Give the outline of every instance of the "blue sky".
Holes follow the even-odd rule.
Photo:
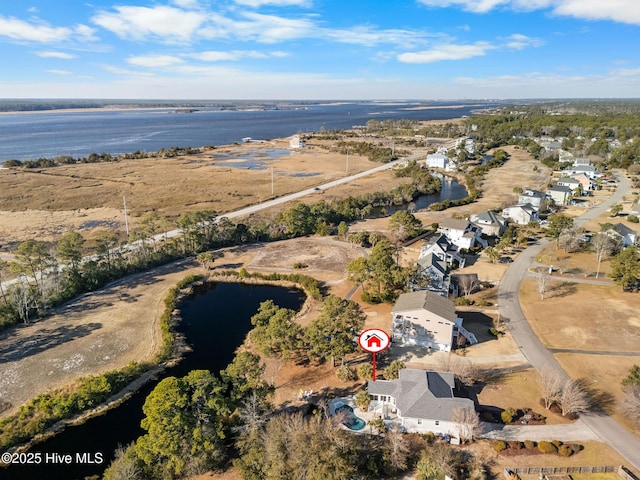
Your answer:
[[[640,0],[143,0],[95,0],[86,3],[72,0],[3,1],[0,7],[0,98],[151,98],[174,99],[422,99],[640,97]]]

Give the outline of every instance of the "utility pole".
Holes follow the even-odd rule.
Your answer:
[[[124,212],[125,224],[126,230],[126,234],[128,238],[129,236],[129,227],[127,211],[126,196],[124,195],[123,194]]]
[[[348,174],[349,170],[349,151],[347,148],[346,159],[346,174]]]
[[[271,193],[273,197],[274,195],[274,170],[272,165],[271,172]]]

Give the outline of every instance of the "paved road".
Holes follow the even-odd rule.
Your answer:
[[[518,295],[521,281],[527,274],[536,257],[551,241],[545,239],[527,249],[517,256],[505,273],[499,287],[498,294],[498,301],[500,316],[504,320],[520,350],[532,366],[538,370],[545,368],[554,368],[566,379],[570,378],[556,360],[553,355],[542,343],[534,333],[522,311]],[[621,426],[609,416],[594,414],[586,414],[581,416],[581,420],[585,426],[589,428],[595,437],[615,450],[631,465],[636,469],[640,469],[640,440]],[[629,189],[629,184],[627,179],[624,175],[620,175],[618,188],[611,197],[601,204],[592,208],[575,220],[575,225],[583,225],[603,213],[613,204],[621,201],[624,195]]]
[[[230,212],[219,215],[216,220],[224,217],[229,219],[249,215],[288,202],[299,199],[305,196],[315,193],[365,177],[372,174],[391,169],[405,161],[417,159],[423,156],[420,152],[409,157],[402,158],[356,174],[351,175],[320,185],[254,205]],[[182,234],[182,229],[177,229],[153,236],[153,241],[160,241],[176,237]],[[113,251],[130,251],[135,250],[141,246],[143,242],[149,242],[151,238],[143,240],[138,240],[117,248]],[[20,281],[19,277],[1,283],[2,288],[5,288]],[[96,260],[97,256],[90,256],[83,259],[83,261],[92,260]],[[58,266],[59,271],[65,269],[67,266],[62,264]]]

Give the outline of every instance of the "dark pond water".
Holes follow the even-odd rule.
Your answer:
[[[393,205],[386,207],[375,208],[372,212],[372,217],[383,216],[386,212],[386,215],[391,215],[399,210],[405,210],[409,208],[413,212],[426,209],[433,204],[447,199],[452,200],[458,200],[466,197],[468,193],[464,186],[448,177],[442,177],[442,187],[440,191],[436,193],[428,195],[421,195],[409,204],[397,205]]]
[[[177,330],[184,334],[193,349],[178,365],[164,372],[162,378],[169,376],[180,377],[195,369],[207,369],[217,374],[233,360],[235,350],[243,341],[251,327],[250,317],[256,313],[260,303],[269,299],[283,307],[299,310],[305,299],[304,292],[279,287],[264,285],[246,285],[235,283],[216,283],[207,290],[184,302],[181,306],[183,321]],[[41,453],[40,465],[12,466],[6,470],[0,468],[0,479],[23,480],[47,479],[74,480],[93,475],[100,475],[112,460],[114,450],[120,445],[127,445],[145,432],[138,426],[143,417],[142,406],[146,397],[158,382],[151,382],[124,404],[79,426],[68,428],[60,434],[32,448],[31,453]],[[55,463],[51,455],[56,453],[62,455],[71,455],[71,464]],[[87,463],[88,459],[96,460],[96,453],[104,459],[101,463]],[[89,456],[77,458],[78,454]]]

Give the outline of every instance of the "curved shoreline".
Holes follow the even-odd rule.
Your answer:
[[[208,283],[238,283],[258,285],[271,285],[289,288],[297,288],[305,293],[306,299],[294,318],[297,320],[310,313],[313,296],[302,284],[287,280],[272,280],[253,276],[243,277],[239,274],[235,275],[222,273],[205,278],[201,276],[193,277],[187,286],[179,288],[179,284],[190,278],[190,275],[177,282],[165,299],[166,308],[160,316],[154,319],[153,323],[157,329],[157,333],[163,334],[163,318],[167,314],[172,340],[172,349],[168,356],[153,360],[147,364],[141,374],[118,391],[114,393],[105,401],[94,408],[77,413],[70,417],[61,419],[34,436],[25,443],[21,443],[8,448],[9,452],[25,452],[38,444],[59,434],[67,427],[80,425],[93,418],[104,414],[125,402],[146,384],[155,379],[166,369],[173,366],[181,361],[183,356],[190,348],[181,335],[172,328],[181,321],[179,310],[174,309],[175,303],[183,300],[194,293],[194,289],[199,285],[204,285]],[[159,350],[155,355],[162,354]],[[164,338],[162,348],[167,338]]]

